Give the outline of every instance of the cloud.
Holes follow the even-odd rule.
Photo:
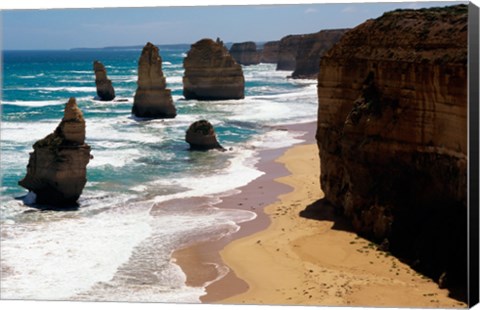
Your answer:
[[[304,12],[305,14],[309,14],[316,13],[317,11],[317,9],[313,8],[307,8]]]
[[[352,6],[348,6],[341,10],[342,13],[354,13],[358,12],[358,9],[356,7]]]
[[[407,7],[411,9],[418,9],[422,6],[418,3],[416,2],[412,2],[414,3],[410,3]]]
[[[363,7],[363,8],[360,6],[356,6],[350,5],[348,6],[347,6],[340,11],[343,13],[350,14],[369,13],[369,9]]]

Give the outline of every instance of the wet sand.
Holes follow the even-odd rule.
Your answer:
[[[377,249],[375,245],[355,234],[348,221],[335,213],[333,207],[324,201],[319,182],[320,164],[317,147],[313,142],[314,124],[309,124],[310,130],[305,143],[288,149],[264,152],[258,168],[267,173],[243,188],[240,194],[227,197],[216,207],[229,208],[244,208],[258,213],[257,219],[242,224],[239,232],[217,241],[200,244],[175,252],[174,257],[187,275],[187,285],[202,286],[215,279],[224,271],[216,269],[212,263],[220,265],[226,264],[230,270],[225,277],[207,286],[207,294],[201,298],[203,303],[344,306],[366,306],[440,308],[465,308],[465,304],[448,297],[448,290],[438,288],[437,284],[419,274],[396,258]]]
[[[285,166],[275,161],[288,149],[283,147],[281,149],[261,151],[257,169],[266,173],[240,189],[240,193],[232,196],[222,197],[222,202],[214,207],[242,209],[255,212],[257,216],[254,220],[240,224],[240,230],[234,234],[215,241],[201,243],[176,251],[173,255],[175,262],[180,266],[187,276],[187,286],[199,287],[217,279],[223,271],[217,269],[215,265],[224,265],[219,253],[225,246],[235,240],[255,233],[265,229],[270,225],[270,219],[263,211],[264,207],[278,200],[279,195],[291,191],[291,187],[274,181],[277,178],[288,175],[288,171]],[[248,287],[246,282],[238,278],[234,271],[230,270],[220,281],[215,281],[206,287],[206,294],[200,298],[203,303],[212,303],[246,291]],[[300,138],[307,143],[313,143],[316,126],[315,122],[296,125],[278,127],[276,130],[286,130],[306,133]]]

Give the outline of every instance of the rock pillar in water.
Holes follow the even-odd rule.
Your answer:
[[[107,78],[107,73],[105,68],[103,64],[98,61],[94,61],[93,65],[95,74],[95,79],[97,94],[101,101],[112,101],[115,97],[115,92],[111,80]]]
[[[162,67],[162,59],[159,53],[159,49],[151,43],[149,41],[143,49],[138,64],[138,74],[137,89],[134,98],[134,102],[131,113],[138,117],[153,118],[174,118],[176,115],[176,109],[173,103],[170,89],[166,89],[166,80],[163,74]]]
[[[183,78],[183,94],[186,99],[209,100],[217,100],[240,99],[244,98],[244,78],[242,68],[229,53],[220,40],[214,41],[210,39],[203,39],[192,45],[184,62],[185,74]]]
[[[75,204],[77,200],[80,196],[86,183],[86,167],[91,158],[89,145],[85,143],[85,121],[81,111],[77,106],[75,98],[70,98],[65,107],[63,119],[53,133],[38,141],[33,146],[34,152],[30,153],[29,162],[27,166],[27,175],[18,183],[23,187],[35,193],[37,203],[58,206]]]

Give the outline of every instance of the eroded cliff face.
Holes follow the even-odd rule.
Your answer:
[[[37,203],[58,206],[74,204],[80,196],[86,183],[86,166],[91,158],[90,153],[90,146],[85,143],[85,121],[81,111],[77,106],[75,98],[70,98],[65,107],[64,116],[59,125],[53,133],[38,141],[33,146],[34,152],[30,153],[29,162],[27,168],[27,175],[18,183],[23,187],[35,193]]]
[[[257,50],[256,42],[250,42],[234,43],[229,50],[231,56],[241,65],[254,65],[260,63],[260,54]]]
[[[210,39],[202,39],[191,46],[191,48],[184,60],[183,94],[186,99],[210,100],[240,99],[244,98],[244,92],[245,82],[242,68],[229,53],[222,42],[218,39],[214,41]]]
[[[394,253],[403,257],[415,267],[445,286],[462,289],[466,286],[467,167],[467,6],[459,6],[421,10],[402,10],[387,13],[375,20],[369,20],[350,31],[322,58],[318,78],[318,94],[319,102],[317,138],[321,159],[321,183],[326,199],[336,206],[352,219],[353,226],[359,233],[374,239]]]
[[[151,118],[174,118],[176,115],[176,109],[171,94],[171,90],[166,88],[166,79],[162,70],[162,59],[160,55],[159,50],[156,46],[149,42],[143,48],[138,64],[138,74],[137,89],[134,97],[134,101],[131,113],[138,117]]]
[[[323,30],[317,33],[305,35],[303,36],[298,48],[295,60],[295,68],[291,78],[308,79],[315,79],[319,71],[319,65],[321,57],[337,42],[338,42],[347,29],[337,29],[333,30]]]
[[[276,70],[281,71],[291,71],[295,70],[296,62],[296,57],[299,47],[304,35],[289,35],[282,38],[279,43],[277,59],[277,65]]]
[[[260,53],[261,54],[260,61],[262,63],[277,63],[278,61],[278,53],[280,41],[271,41],[265,43]]]

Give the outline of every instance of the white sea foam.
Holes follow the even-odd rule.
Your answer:
[[[126,149],[120,150],[116,149],[96,150],[94,149],[91,153],[95,158],[89,162],[88,167],[92,168],[109,165],[115,167],[123,167],[128,163],[133,161],[141,155],[141,151],[137,149],[133,149]]]
[[[61,86],[57,87],[24,87],[14,88],[17,90],[24,90],[29,91],[33,90],[46,91],[52,92],[50,91],[59,91],[80,92],[94,92],[96,91],[96,87],[72,87]]]
[[[183,77],[181,76],[170,76],[172,77],[167,77],[167,84],[181,84],[183,81]]]
[[[17,100],[13,101],[1,101],[0,103],[2,104],[6,104],[18,106],[29,107],[41,107],[57,105],[64,105],[66,101],[62,100],[63,101],[55,100],[35,101],[24,101]]]
[[[10,272],[2,274],[2,297],[10,298],[183,302],[199,302],[199,297],[205,293],[204,287],[190,288],[185,285],[185,275],[170,257],[173,250],[192,242],[221,237],[239,230],[239,223],[254,219],[256,214],[248,211],[218,209],[209,205],[218,202],[218,197],[238,192],[237,188],[247,184],[263,174],[255,168],[259,150],[285,147],[301,142],[301,133],[278,130],[252,137],[249,141],[234,145],[234,150],[217,156],[229,161],[224,168],[200,169],[193,175],[181,172],[174,178],[151,175],[148,182],[136,183],[134,174],[131,183],[121,184],[108,183],[100,178],[89,181],[80,200],[81,208],[75,212],[37,212],[18,201],[2,202],[2,218],[7,228],[2,231],[2,262]],[[176,150],[162,150],[160,145],[174,141],[177,149],[179,140],[183,140],[186,128],[195,120],[206,118],[216,126],[238,123],[271,125],[310,120],[316,117],[316,89],[314,83],[284,78],[291,73],[275,71],[275,65],[261,65],[244,67],[246,80],[263,82],[248,92],[261,95],[248,96],[244,99],[209,102],[179,100],[183,96],[173,95],[177,107],[188,113],[179,113],[175,119],[139,121],[132,118],[125,106],[132,103],[132,98],[126,103],[96,101],[89,97],[78,98],[84,112],[105,113],[106,117],[92,117],[87,119],[87,142],[91,145],[94,158],[87,167],[99,174],[110,164],[118,172],[133,162],[141,168],[148,168],[140,159],[154,156],[161,161],[180,160],[190,161],[192,157]],[[59,119],[31,122],[2,122],[2,147],[7,147],[6,157],[2,150],[2,166],[24,172],[31,143],[52,132],[58,124]],[[181,89],[183,71],[182,64],[164,63],[168,86],[175,91]],[[62,87],[47,87],[27,88],[48,93],[63,90],[95,93],[96,87],[79,87],[75,84]],[[136,69],[110,74],[114,82],[137,82]],[[188,197],[207,197],[209,202],[198,206],[183,205]],[[90,71],[76,71],[73,79],[86,80],[94,74]],[[221,278],[227,271],[226,266],[217,267]],[[131,89],[116,87],[116,91],[135,91]],[[170,205],[175,198],[181,199],[177,205]],[[71,72],[60,78],[70,79]],[[24,221],[35,216],[36,220]],[[287,95],[288,89],[296,89]]]
[[[74,73],[79,74],[87,74],[92,75],[93,73],[93,71],[77,70],[73,70],[69,71],[65,71],[66,74]]]
[[[283,130],[273,130],[261,135],[256,137],[251,140],[249,144],[260,150],[269,149],[274,149],[288,147],[305,141],[300,138],[302,136],[306,133],[304,132],[294,132]]]
[[[1,122],[1,132],[2,142],[12,142],[18,144],[28,145],[30,142],[38,140],[53,132],[58,124],[58,120],[43,120],[45,121],[29,122]]]
[[[2,292],[2,298],[13,299],[48,299],[53,300],[66,299],[76,294],[88,289],[98,281],[109,281],[115,273],[118,267],[127,261],[134,246],[147,237],[152,232],[148,223],[149,217],[148,212],[131,206],[113,208],[92,216],[71,216],[56,220],[37,221],[35,225],[18,223],[13,226],[6,227],[6,234],[15,237],[2,239],[1,255],[3,264],[12,270],[12,274],[2,274],[1,288]]]
[[[187,188],[187,191],[179,193],[155,197],[155,202],[159,203],[173,199],[192,197],[205,197],[228,192],[245,185],[264,174],[264,173],[258,170],[254,166],[258,160],[255,156],[255,151],[251,150],[237,150],[235,157],[231,159],[227,168],[212,175],[198,175],[168,180],[163,179],[152,182],[152,187],[156,184],[161,185],[172,185]]]
[[[89,290],[77,295],[71,298],[78,300],[93,300],[139,301],[164,302],[200,302],[199,297],[204,294],[204,287],[192,288],[185,285],[186,277],[182,270],[171,259],[171,253],[178,247],[186,246],[194,242],[211,240],[212,236],[220,237],[238,231],[239,227],[236,223],[251,219],[255,215],[248,211],[219,209],[206,206],[188,206],[176,205],[174,206],[154,206],[151,212],[150,224],[152,232],[148,238],[141,242],[134,250],[128,262],[119,267],[114,277],[106,283],[98,283]],[[219,268],[222,277],[225,272],[224,268]]]

